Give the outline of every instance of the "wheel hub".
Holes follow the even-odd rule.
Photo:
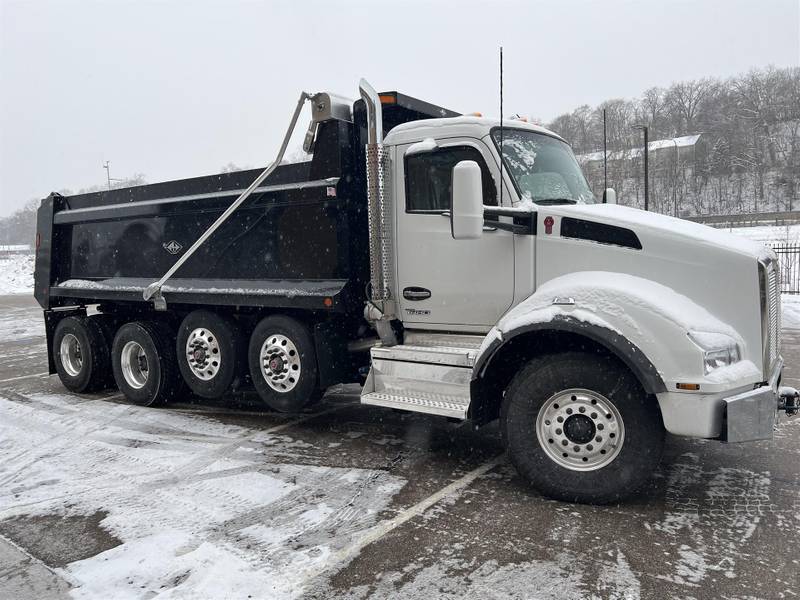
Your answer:
[[[66,334],[62,339],[60,344],[59,351],[60,360],[63,367],[69,376],[76,377],[81,371],[83,362],[81,346],[76,336],[72,334]]]
[[[279,375],[283,372],[284,368],[284,363],[283,359],[279,356],[274,356],[269,362],[269,368],[271,372],[275,375]]]
[[[205,328],[196,328],[190,332],[186,345],[186,356],[192,374],[204,381],[212,380],[218,373],[222,363],[219,343],[214,333]]]
[[[296,346],[292,340],[281,334],[275,334],[267,337],[261,348],[260,355],[260,362],[262,375],[270,387],[276,391],[283,393],[289,392],[297,385],[302,371],[300,356]]]
[[[585,444],[591,441],[595,436],[596,428],[591,418],[582,414],[573,414],[565,420],[563,429],[566,436],[570,441],[579,444]]]
[[[568,389],[553,395],[540,408],[536,423],[536,434],[541,447],[549,458],[560,465],[571,470],[582,471],[596,470],[605,466],[614,460],[620,452],[624,441],[624,424],[620,413],[612,402],[597,392],[584,389]]]
[[[149,376],[149,366],[144,349],[138,342],[132,341],[128,341],[123,347],[120,358],[120,363],[123,376],[128,385],[135,389],[141,389],[146,383]]]

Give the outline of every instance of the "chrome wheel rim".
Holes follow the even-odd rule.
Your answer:
[[[128,341],[124,346],[121,353],[121,368],[123,376],[127,384],[135,389],[140,389],[146,384],[149,374],[149,368],[144,349],[138,342],[132,341]]]
[[[83,362],[83,358],[80,344],[76,336],[72,334],[66,334],[62,339],[60,344],[59,351],[60,360],[63,367],[67,374],[72,377],[78,376],[82,368]]]
[[[212,380],[218,373],[222,363],[219,343],[215,334],[206,328],[197,328],[190,332],[185,349],[186,359],[193,375],[204,381]]]
[[[536,432],[539,443],[549,458],[561,466],[574,471],[590,471],[599,469],[611,463],[620,453],[624,442],[625,429],[621,415],[614,404],[598,393],[585,389],[568,389],[555,394],[545,402],[539,411],[536,423]]]
[[[260,365],[262,374],[265,380],[272,389],[281,393],[289,392],[296,387],[302,371],[299,353],[293,341],[281,334],[274,334],[267,337],[260,350]]]

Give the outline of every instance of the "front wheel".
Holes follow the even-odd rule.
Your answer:
[[[534,358],[514,378],[505,395],[501,417],[504,442],[512,462],[523,477],[544,494],[560,500],[589,503],[607,503],[617,501],[633,493],[647,481],[660,461],[665,433],[659,409],[630,371],[615,358],[575,352]]]

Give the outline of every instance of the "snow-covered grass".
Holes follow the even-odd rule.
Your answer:
[[[33,277],[35,257],[33,254],[18,254],[8,256],[0,257],[0,295],[15,294],[25,294],[32,293],[33,287]]]
[[[795,225],[779,226],[774,225],[770,226],[746,227],[724,229],[736,235],[758,242],[770,245],[800,243],[800,225]]]

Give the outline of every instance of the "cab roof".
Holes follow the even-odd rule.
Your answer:
[[[397,125],[386,136],[385,143],[390,144],[413,142],[426,138],[454,137],[461,136],[482,138],[490,134],[491,130],[500,124],[499,119],[473,116],[455,116],[457,117],[424,119],[409,122]],[[543,127],[522,121],[504,119],[503,128],[526,130],[550,136],[566,143],[564,139],[555,133]]]

